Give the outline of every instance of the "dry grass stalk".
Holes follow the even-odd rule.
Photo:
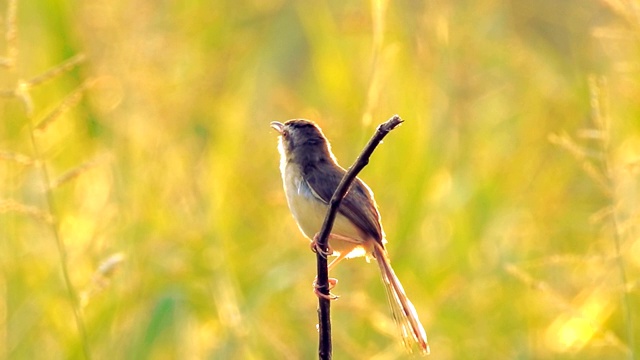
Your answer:
[[[591,160],[590,158],[602,158],[602,154],[592,154],[577,144],[568,134],[564,133],[560,135],[550,134],[547,139],[552,143],[559,146],[567,151],[574,156],[575,159],[580,162],[584,171],[599,185],[605,194],[611,194],[611,189],[608,180]]]
[[[86,56],[83,54],[79,54],[72,57],[60,64],[50,69],[44,73],[31,79],[25,82],[29,88],[43,83],[56,77],[69,71],[86,60]]]
[[[99,156],[92,160],[87,161],[76,167],[66,172],[53,181],[52,181],[50,185],[50,189],[54,189],[59,187],[64,184],[76,178],[87,171],[103,162],[105,156]]]
[[[20,165],[29,166],[35,164],[35,160],[32,158],[26,155],[20,153],[8,151],[0,151],[0,160],[10,161],[16,163]]]
[[[0,66],[8,68],[14,68],[16,63],[18,54],[17,38],[17,24],[16,20],[17,14],[17,0],[9,0],[7,4],[6,29],[5,34],[5,39],[7,46],[7,53],[5,57],[0,58]]]
[[[83,308],[89,303],[90,299],[105,289],[110,283],[112,277],[119,267],[121,263],[123,263],[125,259],[125,255],[121,253],[115,253],[110,256],[101,263],[93,275],[91,281],[84,290],[80,293],[80,303]]]
[[[54,121],[60,117],[66,112],[78,104],[82,98],[84,91],[91,87],[95,83],[92,81],[86,81],[79,86],[72,92],[55,108],[48,114],[35,126],[35,130],[41,132],[45,131],[49,125],[51,125]]]
[[[0,214],[5,213],[18,213],[26,215],[49,224],[54,224],[54,217],[49,213],[40,209],[37,207],[23,204],[11,199],[0,199]]]

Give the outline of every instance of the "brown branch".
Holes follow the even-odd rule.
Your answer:
[[[345,174],[335,191],[329,203],[329,208],[322,227],[317,238],[317,244],[321,250],[328,251],[328,238],[334,223],[340,203],[346,194],[357,175],[369,162],[369,158],[375,149],[385,136],[404,121],[398,115],[394,115],[392,118],[378,126],[376,132],[365,147],[354,163]],[[330,311],[330,300],[319,297],[319,306],[318,310],[319,322],[319,358],[323,360],[331,359],[332,353]],[[317,286],[319,291],[325,295],[329,296],[329,289],[327,259],[318,250],[317,255]]]

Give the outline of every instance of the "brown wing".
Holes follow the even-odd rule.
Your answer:
[[[377,208],[370,192],[366,186],[360,179],[356,178],[347,194],[340,204],[339,212],[350,220],[365,233],[371,236],[382,245],[382,232],[379,215]],[[303,176],[312,192],[320,200],[328,204],[335,190],[345,174],[345,170],[328,162],[320,162],[313,165],[310,165],[303,170]]]

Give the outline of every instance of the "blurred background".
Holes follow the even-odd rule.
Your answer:
[[[348,168],[380,123],[397,113],[407,121],[387,137],[360,176],[375,191],[388,239],[391,260],[428,333],[433,359],[628,359],[640,358],[640,181],[640,5],[636,0],[542,1],[487,0],[417,1],[123,1],[6,0],[0,8],[0,359],[33,359],[309,359],[317,357],[316,298],[310,286],[315,275],[315,257],[290,214],[282,191],[276,135],[268,122],[307,117],[320,124],[342,165]],[[342,297],[332,304],[335,359],[410,359],[399,340],[375,264],[356,259],[342,263],[331,275],[341,280],[334,292]]]

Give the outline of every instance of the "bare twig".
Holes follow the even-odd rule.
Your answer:
[[[317,238],[317,244],[321,250],[328,253],[328,238],[334,223],[340,203],[346,194],[357,175],[369,162],[369,158],[375,149],[385,136],[404,121],[398,115],[394,115],[392,118],[378,126],[376,132],[365,147],[354,163],[345,174],[335,191],[329,203],[329,208],[322,227]],[[327,259],[318,250],[317,255],[317,285],[318,289],[322,294],[327,295],[327,298],[319,297],[319,306],[318,310],[319,322],[319,358],[324,360],[332,357],[331,331],[330,312],[330,300],[328,300],[329,290]]]

